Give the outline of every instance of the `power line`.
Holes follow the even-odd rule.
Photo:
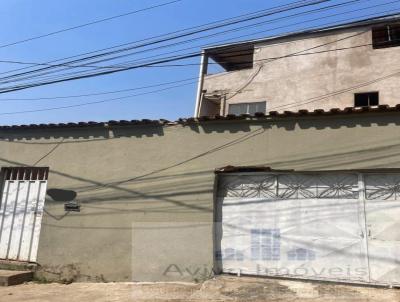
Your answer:
[[[102,95],[113,94],[130,91],[139,90],[155,87],[167,85],[191,80],[198,79],[197,77],[193,77],[175,81],[162,83],[134,88],[130,88],[118,90],[101,92],[85,94],[76,95],[56,96],[49,97],[29,98],[14,98],[0,99],[0,101],[29,101],[42,100],[65,99],[96,96]],[[369,42],[368,44],[356,45],[357,46],[338,48],[307,53],[295,54],[291,54],[284,56],[272,57],[251,61],[246,62],[244,61],[236,64],[246,64],[254,62],[263,62],[271,60],[301,56],[313,55],[331,52],[347,50],[364,47],[373,45]],[[148,66],[151,67],[156,67],[160,68],[165,67],[178,67],[195,66],[199,66],[199,63],[192,64],[176,64],[168,65]],[[210,64],[219,65],[218,63],[208,63]]]
[[[97,101],[87,102],[78,104],[61,106],[47,108],[19,111],[0,113],[0,115],[13,115],[17,114],[30,113],[57,110],[84,106],[96,104],[120,100],[133,97],[149,94],[167,90],[184,86],[191,84],[197,83],[197,81],[193,81],[195,82],[191,82],[183,84],[165,88],[153,91],[143,93],[135,95],[131,95],[115,98]],[[329,42],[325,43],[309,48],[287,55],[288,56],[298,54],[310,50],[322,47],[333,43],[337,43],[338,41],[342,41],[361,34],[363,33],[358,33],[353,35],[352,35]],[[275,61],[284,58],[281,57],[273,61]]]
[[[81,104],[66,106],[47,108],[35,110],[31,110],[20,112],[22,111],[3,113],[6,114],[15,114],[32,112],[41,111],[45,111],[61,109],[83,106],[93,104],[102,103],[106,101],[108,102],[110,101],[127,98],[129,97],[138,96],[138,95],[132,95],[130,96],[126,96],[119,98],[110,99],[99,101],[85,103]],[[147,92],[145,94],[153,93],[170,89],[183,86],[186,85],[191,84],[193,83],[186,83],[186,84],[170,87],[159,90]],[[296,53],[294,54],[290,54],[286,56],[285,57],[297,55]],[[274,58],[274,60],[284,58],[282,57],[276,57],[278,58]],[[318,46],[312,48],[314,48],[323,46],[324,45],[320,45]],[[288,104],[284,105],[288,107]],[[304,51],[302,52],[306,51],[308,50],[302,50]],[[331,42],[329,43],[333,43],[335,42]],[[142,94],[138,94],[140,95],[144,95]],[[190,80],[188,79],[187,79],[185,80]]]
[[[81,75],[76,77],[56,79],[56,80],[46,82],[42,82],[27,84],[24,86],[14,86],[6,88],[3,88],[3,91],[0,91],[0,93],[4,93],[23,89],[50,84],[67,81],[76,79],[87,78],[95,76],[109,74],[122,71],[140,68],[144,67],[148,67],[154,65],[171,62],[173,61],[180,60],[197,57],[201,53],[193,53],[188,55],[178,56],[174,56],[157,61],[149,62],[144,64],[136,65],[130,67],[126,67],[115,70],[105,71],[96,73],[88,74]],[[338,22],[332,22],[336,24]],[[358,19],[356,18],[350,18],[353,19]],[[340,20],[343,21],[348,21],[346,20]]]
[[[203,32],[212,30],[253,20],[284,12],[305,7],[319,4],[333,0],[304,0],[302,1],[298,1],[293,4],[287,5],[283,5],[266,10],[262,10],[252,14],[249,18],[247,13],[246,18],[238,19],[239,17],[228,19],[231,21],[220,24],[217,21],[214,25],[204,28],[202,26],[194,27],[199,29],[186,32],[188,30],[181,30],[176,32],[185,32],[178,35],[165,34],[160,36],[166,38],[155,40],[152,38],[143,39],[135,42],[128,43],[129,45],[143,41],[151,41],[149,42],[111,51],[98,54],[74,60],[62,64],[72,64],[110,55],[130,50],[157,44],[193,35]],[[9,78],[51,69],[52,67],[46,67],[38,69],[24,72],[1,78],[4,79],[2,80]],[[100,50],[70,57],[67,58],[79,57],[87,54],[99,52]],[[55,61],[45,62],[50,63],[58,61],[65,60],[66,58],[62,59],[59,59]],[[104,50],[116,48],[115,46],[104,49]]]
[[[337,15],[341,15],[354,12],[355,11],[359,11],[383,5],[385,5],[396,2],[400,2],[398,0],[387,3],[376,5],[360,9],[350,11],[332,15],[320,18],[312,19],[314,20],[309,20],[292,24],[282,27],[286,27],[295,25],[307,22],[309,22],[321,19],[328,17],[331,17]],[[151,63],[151,66],[145,64],[142,66],[136,67],[138,66],[134,66],[133,69],[141,67],[150,67],[155,64],[152,62],[148,62]],[[25,88],[21,88],[24,89],[32,87],[36,87],[36,83],[42,83],[40,82],[35,82],[34,81],[35,85],[30,85]],[[117,68],[117,71],[124,71],[125,67],[126,66],[120,65],[118,65],[122,67],[118,70]],[[68,74],[58,76],[54,78],[57,79],[63,79],[62,76],[67,76]],[[83,74],[81,71],[77,72],[70,73],[70,75],[77,74]],[[180,59],[176,56],[175,56],[171,58],[173,58]],[[93,76],[97,76],[97,73],[94,73]],[[374,15],[376,14],[370,14],[366,16]],[[6,83],[11,81],[6,81],[2,83]],[[71,80],[68,78],[64,80]],[[89,73],[90,78],[92,75]],[[342,6],[345,3],[341,3]],[[14,87],[19,87],[17,86],[11,86]],[[340,20],[343,21],[347,21],[345,20]],[[20,79],[18,80],[22,80],[24,79]],[[338,22],[333,22],[336,23]],[[261,31],[264,32],[266,31]]]
[[[359,0],[355,0],[351,1],[350,2],[337,4],[329,7],[324,7],[321,9],[316,9],[319,10],[324,10],[328,8],[331,8],[335,6],[341,6],[351,4],[349,3],[352,2],[361,1]],[[109,66],[101,66],[98,68],[107,68],[105,69],[112,68],[119,68],[117,67],[124,69],[122,68],[126,67],[120,64],[119,65]],[[194,40],[189,40],[191,41],[187,41],[179,42],[174,44],[166,45],[168,46],[172,46],[176,45],[193,41]],[[250,26],[246,26],[233,30],[240,30]],[[79,74],[83,73],[80,70],[79,72],[69,73],[72,74]],[[308,21],[306,22],[308,22],[317,20],[322,18],[318,18]],[[290,26],[299,24],[305,22],[299,22],[301,23],[297,23],[289,25]],[[260,22],[263,23],[273,23],[270,21],[266,21],[268,22]],[[28,78],[22,78],[17,80],[20,81]],[[7,83],[11,81],[3,81],[3,83]],[[314,11],[307,11],[309,12],[304,13],[307,14]],[[278,18],[278,19],[271,20],[274,21],[282,18]],[[251,28],[255,25],[250,25]],[[161,48],[166,47],[162,46],[158,48]],[[370,7],[366,8],[363,9],[365,9],[372,8]],[[146,67],[152,67],[150,66],[143,66]],[[232,31],[231,29],[227,32]],[[289,17],[293,16],[292,14],[291,16],[287,16]],[[67,75],[69,74],[63,74],[65,75],[63,76]],[[380,4],[383,5],[387,5],[385,4]],[[288,17],[283,17],[283,18],[287,18]],[[371,7],[375,7],[377,6],[373,6]],[[303,13],[299,13],[301,14],[305,14]],[[285,26],[283,27],[287,27],[289,26]],[[220,34],[222,33],[218,33],[216,34]],[[149,50],[153,50],[155,49],[151,49]],[[296,14],[294,15],[300,15]],[[260,24],[255,24],[258,25]],[[207,37],[209,36],[204,36]],[[203,38],[205,37],[200,37]],[[136,52],[139,53],[141,52]],[[131,55],[133,54],[128,54]],[[111,58],[114,59],[116,58]]]
[[[298,13],[273,19],[252,24],[220,32],[210,35],[199,37],[195,39],[166,45],[159,47],[129,54],[130,55],[156,50],[167,47],[174,46],[185,43],[200,39],[212,37],[217,35],[221,35],[230,32],[238,31],[266,24],[274,23],[277,21],[300,16],[308,15],[317,12],[328,10],[335,8],[354,4],[363,0],[352,0],[352,1],[332,5],[320,8]],[[42,63],[34,62],[25,62],[13,60],[0,60],[0,63],[8,63],[26,65],[40,66],[61,67],[75,67],[73,68],[83,67],[105,69],[119,68],[121,65],[102,66],[85,64],[81,65],[59,64]],[[382,4],[364,8],[362,9],[367,9],[389,4],[394,2],[390,2],[388,3]],[[365,0],[363,1],[373,1],[371,0]]]
[[[165,66],[165,67],[169,65],[164,65],[162,66],[143,66],[146,67],[161,67]],[[171,65],[174,66],[185,66],[183,64],[181,65]],[[342,2],[341,6],[343,4]],[[192,65],[194,65],[193,63]]]
[[[138,94],[130,95],[117,98],[103,100],[71,105],[62,106],[30,110],[21,111],[7,112],[0,113],[0,115],[11,115],[29,113],[48,111],[52,111],[57,110],[70,108],[79,107],[90,105],[126,99],[143,95],[155,93],[172,89],[193,84],[197,83],[197,80],[192,82],[183,84],[169,87],[161,89]],[[333,96],[345,93],[362,87],[367,86],[380,81],[396,76],[400,75],[400,71],[397,72],[366,82],[358,84],[358,85],[335,91],[331,93],[321,96],[311,98],[304,102],[295,102],[291,104],[287,104],[280,106],[273,107],[270,109],[276,109],[282,107],[287,107],[293,104],[296,107],[313,102],[319,101],[327,98]]]
[[[150,64],[145,63],[147,64],[137,66],[133,66],[133,68],[145,67],[149,67],[149,64],[151,65],[155,65],[157,63],[162,63],[160,62],[150,62],[148,63]],[[22,88],[28,88],[37,86],[37,84],[35,82],[33,85],[29,84],[29,86],[25,85],[26,86]],[[176,60],[180,59],[184,59],[184,57],[179,57],[175,56],[167,59],[176,59]],[[62,81],[68,80],[70,79],[66,79],[62,78]],[[43,82],[39,82],[40,86],[42,83]],[[94,75],[89,74],[90,77]],[[20,87],[17,86],[19,89]],[[194,54],[193,57],[195,56]],[[166,62],[161,62],[164,63]],[[121,70],[123,70],[122,68]],[[14,88],[15,86],[14,87],[11,88]]]
[[[137,94],[129,95],[121,97],[96,101],[89,102],[71,105],[67,105],[63,106],[53,107],[38,109],[19,111],[10,112],[6,112],[0,113],[0,115],[12,115],[26,113],[42,112],[47,111],[52,111],[56,110],[72,108],[103,103],[131,98],[150,94],[156,93],[173,89],[197,83],[197,81],[194,81],[187,83],[173,86],[156,90],[151,91]]]
[[[355,90],[356,89],[364,87],[396,76],[400,76],[400,71],[397,71],[397,72],[378,78],[370,81],[364,82],[354,86],[335,91],[321,96],[310,98],[302,102],[294,102],[283,105],[277,106],[270,108],[275,110],[279,108],[294,107],[296,107],[304,105],[322,100],[331,97],[338,95]]]
[[[6,44],[0,45],[0,48],[3,48],[19,44],[25,43],[29,41],[35,40],[50,36],[59,34],[65,32],[77,29],[104,22],[134,14],[154,9],[162,7],[173,4],[178,2],[185,1],[183,0],[175,0],[171,1],[148,7],[125,13],[97,20],[87,23],[67,28],[56,31],[41,35],[10,43]]]
[[[197,77],[192,77],[190,78],[182,79],[174,81],[166,82],[150,85],[140,87],[130,88],[118,90],[101,92],[76,95],[58,96],[49,97],[31,98],[18,98],[0,99],[0,101],[21,101],[42,100],[63,99],[77,98],[84,97],[98,96],[101,95],[114,94],[118,93],[131,91],[140,90],[151,88],[162,86],[184,82],[192,80],[196,80],[199,78]]]
[[[198,39],[202,39],[234,31],[243,30],[248,27],[252,27],[261,25],[267,23],[272,23],[279,20],[288,18],[300,15],[303,15],[313,13],[324,10],[331,9],[334,7],[348,5],[352,3],[361,1],[363,0],[352,0],[352,1],[344,3],[337,4],[330,6],[317,9],[288,16],[283,17],[246,26],[244,26],[226,31],[206,36],[199,37],[191,40],[161,46],[151,49],[146,49],[146,50],[133,53],[121,56],[122,57],[132,55],[149,51],[153,51],[153,50],[177,45],[194,41]],[[94,68],[103,69],[112,69],[125,67],[120,65],[108,66],[89,66]],[[21,78],[11,81],[4,81],[1,83],[7,83],[29,79],[31,77],[24,77],[26,78]],[[57,72],[59,71],[52,71],[46,72],[35,76],[35,78],[41,78],[41,76],[51,73]],[[70,67],[90,67],[86,64],[84,65],[76,65]],[[78,74],[82,73],[82,71],[79,71],[68,74]],[[110,59],[107,59],[105,60],[101,60],[98,62],[110,60]],[[68,75],[67,73],[63,76]],[[2,78],[7,79],[8,77]],[[111,58],[112,59],[116,58]]]
[[[266,32],[287,27],[289,27],[303,23],[316,21],[322,19],[344,14],[353,13],[356,11],[361,11],[367,9],[374,8],[379,6],[391,4],[400,1],[398,0],[391,2],[372,6],[360,9],[344,12],[323,17],[291,24],[274,28],[268,30],[264,30],[260,32],[251,34],[252,35]],[[352,4],[353,3],[342,3],[318,9],[309,11],[303,13],[286,16],[282,18],[273,19],[273,20],[261,23],[272,23],[277,20],[284,19],[295,16],[300,15],[312,13],[316,11],[326,10],[328,8],[330,9],[334,7]],[[129,67],[126,65],[118,64],[111,66],[98,66],[99,69],[106,68],[104,69],[120,68]],[[251,25],[238,28],[233,30],[229,30],[224,32],[222,34],[233,31],[242,30],[248,27],[252,27],[255,25]],[[224,41],[228,41],[250,35],[241,35],[243,36],[236,37],[232,39],[227,39],[220,41],[214,43],[218,43]],[[185,41],[168,45],[167,46],[176,46],[176,45],[193,41],[194,40]],[[63,76],[76,74],[80,74],[83,72],[79,71],[65,74]],[[208,46],[206,45],[200,45],[200,46],[183,49],[184,50]],[[216,35],[220,35],[221,33],[217,33],[209,36],[204,36],[199,38],[209,37]],[[183,50],[178,50],[173,52],[163,53],[166,54],[173,53],[182,51]],[[125,56],[136,54],[145,51],[141,51],[132,54],[124,55]],[[15,82],[13,81],[3,81],[3,83]],[[16,81],[20,81],[28,78],[17,79]],[[126,64],[133,63],[128,61],[123,63]],[[160,67],[158,66],[143,66],[146,67]],[[165,46],[161,46],[156,48],[164,48]],[[36,78],[44,78],[39,75]],[[151,57],[156,57],[161,55],[153,56]],[[224,52],[225,54],[230,52]],[[132,62],[138,62],[137,60]],[[353,0],[349,2],[354,2]],[[258,22],[257,26],[260,24]],[[154,50],[153,48],[149,50]],[[41,75],[48,74],[46,73]],[[142,60],[147,58],[143,58]],[[59,78],[59,76],[55,78]],[[359,1],[361,0],[354,0]]]
[[[294,54],[286,55],[282,56],[270,57],[263,59],[248,61],[242,61],[237,63],[235,62],[236,65],[249,64],[255,62],[263,62],[267,61],[293,57],[304,56],[319,54],[323,53],[340,51],[347,50],[364,47],[373,45],[371,44],[373,43],[367,43],[369,44],[354,45],[356,46],[338,48],[321,51],[311,52],[310,53]],[[151,67],[159,68],[166,67],[181,67],[194,66],[198,66],[201,64],[197,63],[191,63],[187,64],[176,64],[160,65],[148,66]],[[212,65],[220,65],[220,63],[230,63],[227,61],[221,61],[218,63],[214,63],[210,62],[207,64]],[[245,56],[243,55],[237,55],[240,56]],[[395,41],[397,40],[392,40]],[[228,56],[231,57],[233,56]],[[1,98],[0,101],[2,100]]]
[[[202,48],[215,46],[216,44],[224,42],[229,42],[234,41],[241,38],[252,36],[278,29],[299,24],[300,23],[295,23],[289,25],[261,31],[259,31],[249,34],[237,36],[233,38],[226,39],[204,45],[200,45],[193,47],[186,48],[163,53],[132,61],[124,62],[124,64],[134,63],[144,59],[155,58],[160,56],[192,49]],[[360,9],[340,13],[340,15],[357,12],[367,9],[374,8],[378,6],[386,5],[399,2],[399,0],[391,2],[372,6]],[[360,17],[343,20],[339,20],[342,21],[355,20],[361,17],[364,17],[374,15],[376,16],[376,14],[367,14],[369,15],[358,16]],[[326,23],[321,26],[333,25],[332,24],[338,25],[336,20],[335,22]],[[287,32],[283,35],[294,34],[299,33],[295,31],[293,32]],[[323,18],[330,18],[339,14],[333,14],[335,15],[330,15]],[[308,20],[304,22],[314,21],[322,18],[317,18],[318,19]],[[303,30],[315,29],[315,27],[310,27]],[[245,43],[248,41],[237,42],[234,44]],[[125,67],[119,64],[114,66]],[[364,21],[369,21],[367,20],[357,20],[361,22]],[[385,13],[388,11],[384,11],[379,14]],[[263,47],[269,47],[268,45]],[[369,1],[371,0],[366,0]]]
[[[168,36],[174,34],[190,30],[204,27],[210,25],[237,19],[240,17],[250,16],[260,12],[267,11],[273,9],[273,8],[269,8],[271,9],[266,9],[233,17],[211,22],[200,25],[182,29],[164,34],[158,35],[143,39],[116,45],[109,47],[88,52],[77,55],[70,56],[47,62],[45,63],[51,63],[69,59],[78,57],[98,52],[111,49],[117,48],[123,46],[130,45],[136,43],[147,41],[154,39]],[[21,68],[2,72],[0,74],[4,74],[26,69],[29,69],[30,67]],[[303,0],[294,3],[305,2]],[[275,9],[279,7],[274,7]]]
[[[132,53],[124,54],[96,61],[93,63],[103,62],[113,60],[146,52],[158,50],[163,48],[174,47],[178,45],[190,43],[197,40],[203,39],[207,39],[215,36],[224,35],[230,33],[260,26],[277,22],[278,21],[291,18],[323,11],[345,6],[351,5],[361,1],[372,1],[370,0],[351,0],[346,2],[345,2],[328,6],[294,14],[273,19],[259,22],[230,29],[224,31],[211,34],[204,36],[198,37],[191,39],[160,46],[153,48],[136,51]],[[298,23],[297,23],[270,29],[266,31],[271,31],[299,24],[306,23],[303,21]],[[305,21],[307,22],[316,21],[322,18],[318,18],[316,19]],[[379,6],[387,4],[380,4],[380,5],[369,7],[370,8]],[[115,65],[119,67],[119,64]]]
[[[211,22],[174,31],[164,34],[158,35],[143,39],[125,43],[117,45],[88,52],[82,53],[78,55],[74,55],[47,62],[45,63],[51,63],[78,57],[103,51],[113,49],[120,47],[129,45],[141,42],[148,41],[158,38],[167,37],[179,33],[191,30],[198,29],[209,26],[221,23],[224,24],[223,22],[233,21],[247,16],[251,16],[259,14],[273,10],[279,8],[289,6],[289,4],[285,4],[287,5],[282,5],[266,9],[253,12],[219,20]],[[0,74],[9,73],[21,70],[27,69],[30,67],[24,67],[26,68],[21,68],[0,73]],[[307,0],[299,0],[301,1],[296,1],[292,3],[292,5],[298,3],[303,3]],[[322,2],[331,1],[331,0],[322,1]]]

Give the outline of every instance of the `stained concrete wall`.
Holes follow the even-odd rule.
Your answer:
[[[219,121],[188,125],[99,127],[70,129],[66,128],[0,131],[0,166],[12,166],[33,165],[50,167],[48,190],[53,193],[47,195],[38,254],[39,271],[37,275],[48,280],[81,281],[121,281],[200,280],[210,276],[213,265],[213,205],[215,180],[214,169],[228,165],[266,165],[276,169],[321,170],[368,168],[400,168],[400,121],[398,113],[363,114],[317,118],[307,117],[296,120],[291,118],[247,121]],[[74,191],[81,206],[81,212],[64,212],[64,203],[69,191]]]
[[[400,96],[398,85],[400,71],[398,67],[399,53],[399,47],[379,49],[373,49],[371,26],[357,28],[337,30],[325,33],[311,34],[294,38],[284,38],[268,42],[255,44],[254,63],[254,68],[205,76],[203,88],[208,93],[218,92],[223,95],[222,100],[226,99],[227,106],[221,106],[221,114],[227,114],[229,104],[235,103],[267,101],[267,111],[276,111],[308,109],[309,110],[354,107],[354,93],[378,91],[380,96],[380,104],[396,105]],[[280,58],[274,60],[264,61],[269,58]],[[284,57],[292,54],[297,54],[297,56]],[[308,53],[315,53],[310,55],[303,55]]]

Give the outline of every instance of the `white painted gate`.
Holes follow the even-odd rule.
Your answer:
[[[400,285],[400,174],[387,174],[372,174],[364,176],[365,182],[365,198],[367,222],[368,244],[368,249],[370,268],[370,278],[372,283],[378,283]]]
[[[0,259],[35,262],[36,260],[45,198],[47,185],[48,170],[45,168],[7,168],[2,170],[4,178],[3,183],[3,191],[0,206]]]
[[[221,215],[220,219],[221,223],[216,225],[217,237],[217,259],[223,272],[311,279],[381,284],[400,284],[400,226],[398,222],[400,218],[400,174],[320,173],[248,173],[239,175],[229,174],[220,176],[217,203]]]

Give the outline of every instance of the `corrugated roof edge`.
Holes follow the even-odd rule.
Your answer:
[[[333,26],[325,27],[309,30],[293,32],[280,35],[266,37],[257,39],[240,41],[227,44],[220,44],[212,45],[203,49],[205,51],[217,50],[217,49],[240,45],[254,44],[272,41],[279,39],[286,38],[293,38],[305,35],[322,33],[332,31],[359,27],[378,24],[386,22],[392,22],[400,20],[400,16],[399,12],[394,14],[384,15],[382,16],[365,19],[358,20],[353,22],[347,23],[338,24]]]
[[[175,121],[170,121],[165,119],[153,120],[146,119],[138,120],[121,120],[117,121],[113,120],[106,122],[88,122],[49,124],[36,124],[22,125],[0,126],[0,130],[31,129],[62,128],[107,127],[132,126],[157,126],[180,125],[187,125],[205,122],[216,121],[239,121],[254,120],[258,121],[267,120],[271,120],[283,118],[298,117],[313,117],[354,114],[373,113],[381,113],[400,112],[400,104],[395,106],[383,105],[367,107],[348,107],[343,109],[335,108],[326,111],[322,109],[317,109],[313,111],[304,110],[292,111],[286,111],[282,112],[272,111],[268,114],[260,113],[256,113],[252,115],[245,114],[237,116],[238,115],[216,116],[205,116],[197,118],[182,118]]]

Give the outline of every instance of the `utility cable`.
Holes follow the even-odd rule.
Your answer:
[[[152,38],[143,39],[138,41],[149,41],[149,42],[131,46],[126,48],[118,49],[108,52],[104,52],[94,55],[66,62],[62,64],[72,64],[85,61],[126,51],[166,42],[197,34],[203,32],[212,30],[253,20],[288,11],[315,5],[333,0],[315,0],[311,1],[304,0],[302,1],[298,1],[293,4],[289,5],[277,6],[278,9],[274,8],[267,10],[262,10],[263,13],[256,15],[236,20],[237,19],[221,24],[216,24],[205,28],[197,27],[200,29],[193,30],[188,32],[184,32],[184,30],[178,31],[179,32],[183,31],[183,33],[178,35],[169,35],[171,34],[161,35],[162,36],[166,36],[162,39],[155,40]],[[54,67],[46,67],[38,69],[29,71],[15,74],[8,77],[13,77],[31,73],[38,72],[43,70],[47,70]],[[78,57],[83,55],[71,56],[74,57]],[[116,47],[110,47],[107,49],[112,49]],[[51,63],[56,61],[46,62],[47,63]],[[90,53],[95,53],[99,51],[95,51]],[[64,59],[59,59],[59,61]]]
[[[127,16],[135,14],[142,12],[151,10],[180,2],[185,0],[175,0],[167,2],[166,2],[148,7],[113,16],[97,20],[87,23],[67,28],[41,35],[28,38],[18,41],[6,44],[0,45],[0,48],[3,48],[15,45],[20,44],[50,36],[51,36],[66,32],[100,23]]]

